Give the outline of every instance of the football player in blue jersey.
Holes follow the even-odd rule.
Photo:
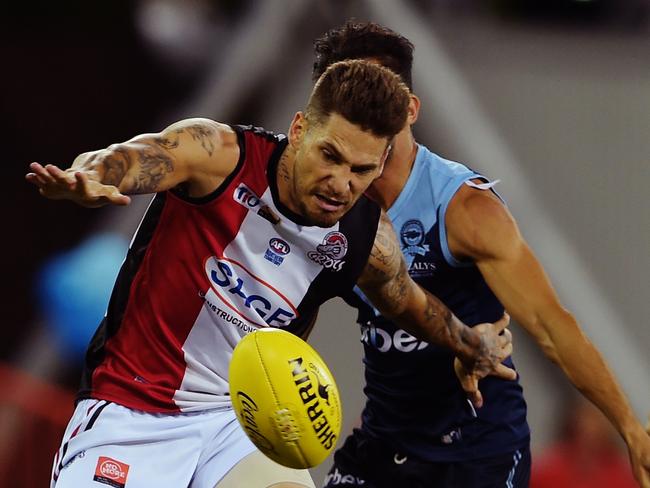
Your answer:
[[[485,177],[460,164],[443,159],[416,142],[410,129],[417,119],[420,101],[412,94],[407,125],[394,139],[392,153],[382,174],[366,192],[386,210],[401,241],[411,277],[441,299],[467,325],[497,319],[506,308],[554,363],[558,364],[575,386],[605,413],[627,444],[634,473],[642,488],[650,488],[650,440],[601,355],[584,335],[574,317],[562,306],[544,270],[521,235],[513,217]],[[526,419],[526,406],[519,383],[488,377],[481,382],[482,397],[476,397],[471,405],[454,374],[467,381],[461,367],[447,350],[418,340],[380,315],[357,288],[357,294],[349,299],[358,309],[365,355],[366,401],[361,424],[336,453],[334,464],[326,479],[326,487],[503,487],[527,487],[530,473],[529,430]],[[411,71],[414,47],[408,39],[378,24],[351,22],[329,32],[315,42],[314,79],[335,61],[354,58],[370,59],[394,70],[412,89]]]

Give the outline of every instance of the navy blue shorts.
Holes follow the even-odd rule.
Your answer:
[[[420,488],[525,488],[529,486],[531,462],[530,450],[528,445],[509,453],[486,458],[463,461],[432,463],[410,458],[388,449],[375,440],[366,438],[358,429],[347,438],[343,446],[335,453],[333,465],[324,482],[324,488],[393,488],[397,487]]]

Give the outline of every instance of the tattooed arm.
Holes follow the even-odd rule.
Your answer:
[[[159,192],[184,184],[190,196],[201,196],[209,193],[216,188],[235,167],[239,156],[239,150],[236,136],[230,127],[207,119],[188,119],[176,123],[156,134],[143,134],[123,143],[111,145],[106,149],[84,153],[77,157],[70,168],[64,171],[51,164],[43,166],[37,163],[30,165],[32,172],[27,175],[27,180],[38,186],[41,195],[54,199],[70,199],[81,205],[95,207],[110,203],[120,205],[128,204],[130,200],[126,195]]]
[[[405,330],[426,341],[444,346],[452,350],[461,362],[467,374],[461,383],[473,402],[479,407],[483,401],[478,390],[478,380],[490,373],[506,379],[516,379],[516,373],[500,363],[512,352],[511,336],[506,328],[509,319],[505,317],[494,324],[481,324],[472,328],[465,325],[438,299],[417,285],[410,277],[395,234],[387,215],[383,211],[369,260],[357,283],[364,293],[384,316],[395,322]]]

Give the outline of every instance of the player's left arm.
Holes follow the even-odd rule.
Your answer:
[[[523,238],[513,217],[494,193],[463,186],[451,202],[445,217],[450,250],[458,259],[474,260],[491,289],[512,316],[534,339],[549,359],[558,364],[573,384],[606,415],[627,443],[636,477],[644,487],[650,487],[650,438],[637,418],[616,379],[599,352],[584,334],[573,315],[563,307],[543,268]]]
[[[471,328],[458,319],[442,302],[414,282],[410,277],[398,242],[391,223],[386,214],[382,213],[374,243],[367,263],[357,283],[363,292],[384,316],[395,322],[405,330],[428,342],[438,344],[451,349],[462,362],[465,368],[472,373],[461,383],[473,403],[480,407],[482,402],[477,380],[489,374],[512,380],[516,378],[515,372],[500,362],[512,352],[510,331],[504,330],[510,319],[506,316],[493,324],[480,324]]]

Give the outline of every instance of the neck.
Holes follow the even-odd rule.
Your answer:
[[[387,210],[392,206],[404,187],[410,175],[417,153],[417,145],[409,126],[403,131],[397,135],[393,143],[392,151],[389,159],[386,163],[382,175],[373,182],[366,192],[367,195],[380,205],[382,209]]]
[[[293,212],[298,213],[298,209],[292,198],[292,183],[293,168],[295,153],[290,145],[287,145],[282,154],[275,169],[276,173],[276,182],[279,200],[282,204]]]

